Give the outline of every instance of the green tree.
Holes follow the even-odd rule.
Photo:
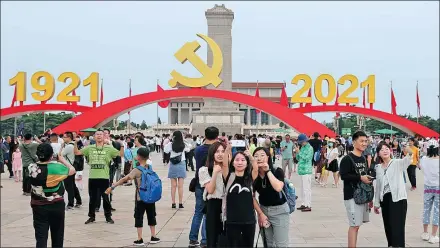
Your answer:
[[[24,133],[30,133],[35,135],[39,135],[44,133],[44,118],[43,113],[34,113],[32,114],[24,115],[20,117],[17,117],[17,127],[22,123],[24,124]],[[46,128],[54,128],[70,119],[74,117],[74,114],[70,113],[61,112],[59,113],[46,113]],[[15,118],[11,118],[0,122],[0,126],[1,134],[4,135],[10,134],[14,134],[14,124]]]
[[[143,120],[140,126],[140,129],[143,130],[147,129],[148,127],[145,120]]]

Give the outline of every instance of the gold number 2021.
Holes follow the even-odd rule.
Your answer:
[[[45,71],[37,71],[31,77],[31,86],[36,91],[31,94],[33,99],[37,101],[47,101],[53,98],[55,91],[55,79],[51,74]],[[63,72],[57,79],[57,81],[67,84],[67,86],[61,90],[56,99],[59,102],[76,102],[80,101],[80,96],[71,95],[73,91],[79,87],[81,83],[81,79],[76,73],[70,72]],[[26,72],[18,72],[14,77],[9,80],[9,85],[16,87],[16,97],[17,101],[26,101]],[[84,86],[90,86],[90,102],[98,102],[99,80],[99,73],[94,72],[82,82]]]
[[[346,104],[356,104],[359,102],[359,98],[350,96],[355,90],[359,88],[359,82],[357,77],[351,74],[347,74],[343,76],[339,79],[337,83],[343,85],[348,81],[351,85],[344,91],[339,95],[338,99],[336,99],[336,91],[337,85],[335,79],[331,75],[327,74],[321,74],[315,81],[314,89],[314,93],[316,98],[318,102],[327,104],[335,100],[339,103]],[[292,84],[297,85],[300,81],[304,81],[304,85],[292,96],[291,101],[293,103],[312,103],[312,97],[309,96],[305,97],[301,96],[309,91],[312,87],[312,80],[310,76],[306,74],[297,74],[292,80]],[[366,80],[361,83],[360,87],[363,88],[368,87],[368,94],[367,103],[375,103],[375,75],[369,75]],[[322,89],[324,81],[328,84],[328,92],[325,97]]]

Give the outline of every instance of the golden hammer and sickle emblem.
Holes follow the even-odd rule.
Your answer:
[[[197,36],[204,40],[208,45],[211,49],[213,56],[213,63],[211,69],[195,52],[200,48],[200,44],[196,41],[188,42],[183,45],[174,55],[182,64],[188,61],[203,75],[199,78],[193,78],[185,77],[175,70],[174,69],[171,73],[172,78],[169,81],[169,85],[174,88],[178,83],[184,86],[191,87],[202,87],[207,85],[212,84],[217,87],[222,83],[222,79],[219,76],[222,70],[223,64],[223,56],[220,48],[214,40],[207,36],[201,34],[197,34]]]

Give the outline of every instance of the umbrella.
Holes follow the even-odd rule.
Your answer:
[[[83,132],[95,132],[98,130],[94,128],[88,128],[80,131]]]
[[[399,132],[397,131],[396,131],[388,129],[382,129],[374,131],[375,133],[380,134],[395,134]]]

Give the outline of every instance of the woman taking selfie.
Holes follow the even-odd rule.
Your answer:
[[[33,216],[33,225],[35,230],[36,248],[47,248],[48,233],[50,228],[52,243],[52,247],[63,247],[65,218],[65,203],[63,197],[65,189],[63,182],[68,176],[75,175],[75,169],[70,163],[66,162],[63,156],[59,156],[59,162],[52,161],[53,155],[53,149],[51,145],[47,143],[43,143],[38,146],[36,154],[39,160],[35,163],[29,164],[29,173],[31,188],[31,204]]]
[[[255,150],[253,155],[258,165],[258,176],[254,183],[254,191],[258,192],[259,196],[259,205],[256,199],[254,205],[258,215],[258,220],[259,226],[265,228],[264,237],[268,247],[288,247],[289,242],[289,238],[288,234],[289,230],[289,207],[286,199],[282,192],[284,185],[284,171],[280,168],[274,169],[273,166],[269,151],[266,149],[260,147]]]
[[[228,160],[224,158],[225,148],[224,143],[216,142],[209,147],[206,163],[207,164],[200,168],[198,173],[200,185],[204,189],[203,200],[206,201],[206,225],[207,247],[217,247],[218,242],[218,238],[222,230],[221,214],[222,210],[222,198],[224,194],[224,185],[222,175],[222,170],[223,166],[228,167]]]
[[[384,142],[380,142],[376,149],[376,152],[380,163],[376,165],[376,186],[374,204],[374,210],[376,214],[380,213],[379,209],[382,208],[382,215],[386,237],[388,242],[388,247],[405,247],[405,226],[407,210],[407,194],[404,181],[402,175],[403,171],[406,170],[411,163],[412,157],[411,158],[412,152],[408,146],[406,149],[408,154],[402,159],[391,159],[392,150],[390,145]]]
[[[437,235],[439,223],[439,202],[440,198],[439,157],[439,146],[438,142],[434,139],[429,141],[427,151],[427,157],[422,158],[420,165],[424,175],[424,197],[423,220],[423,228],[424,230],[421,236],[422,239],[432,244],[439,243],[439,238]],[[428,230],[428,225],[430,224],[431,214],[431,210],[433,207],[432,231],[430,236]]]
[[[164,148],[164,153],[169,155],[170,161],[168,173],[168,177],[171,181],[171,188],[172,208],[175,209],[176,207],[175,194],[176,196],[176,188],[178,188],[179,200],[179,208],[184,208],[183,203],[183,188],[184,180],[186,177],[186,163],[185,152],[190,152],[190,147],[186,147],[181,131],[174,131],[172,141],[167,144]]]
[[[238,151],[232,158],[231,165],[228,169],[225,165],[222,171],[223,177],[226,183],[226,190],[222,205],[222,218],[226,225],[226,233],[228,240],[228,247],[253,247],[255,232],[255,226],[256,222],[254,208],[254,200],[252,188],[252,184],[258,175],[258,166],[256,162],[250,154],[248,149],[244,152]],[[228,147],[226,156],[224,159],[230,158],[231,154],[230,147]]]

